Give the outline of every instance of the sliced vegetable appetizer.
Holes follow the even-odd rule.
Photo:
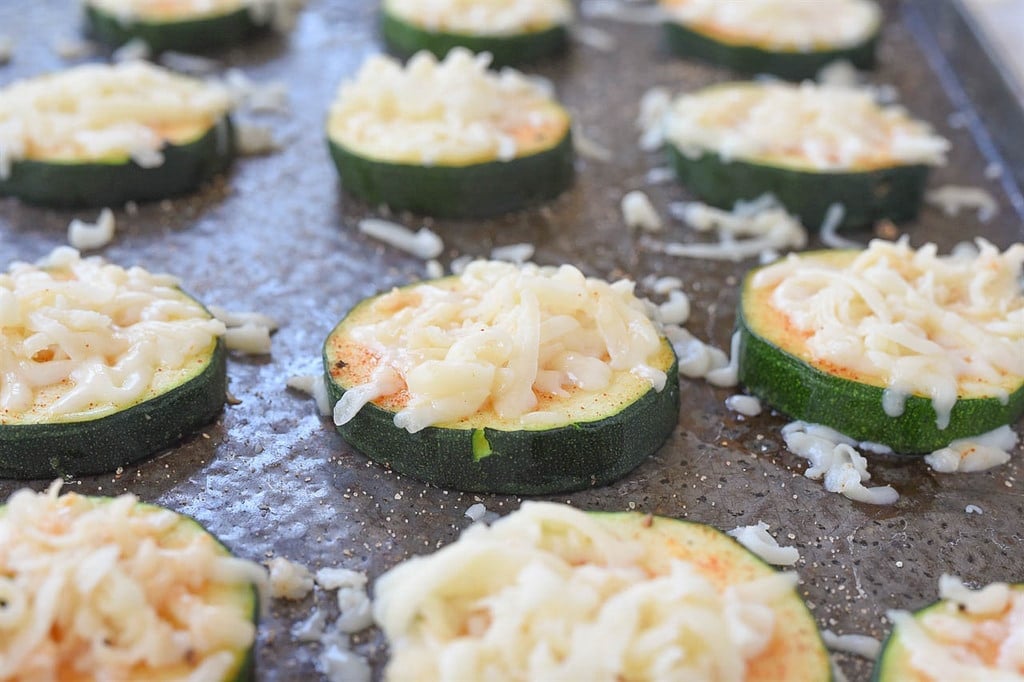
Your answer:
[[[556,503],[525,502],[520,509],[490,525],[474,524],[455,542],[430,555],[411,558],[380,577],[375,586],[374,617],[389,640],[391,655],[384,677],[389,680],[493,679],[568,680],[731,680],[762,681],[831,679],[829,658],[811,615],[795,590],[796,574],[778,573],[730,537],[709,526],[636,513],[589,513]]]
[[[940,579],[940,601],[914,612],[892,611],[887,614],[895,626],[883,646],[872,677],[875,682],[954,682],[962,680],[1024,680],[1024,657],[1021,645],[1024,640],[1024,584],[992,583],[977,591],[966,588],[958,578],[946,575]]]
[[[515,210],[557,197],[571,184],[573,176],[573,151],[570,116],[543,87],[516,71],[488,72],[488,55],[473,56],[468,50],[456,48],[440,63],[428,52],[417,53],[404,68],[397,60],[382,56],[370,57],[353,80],[342,84],[331,110],[327,128],[330,150],[345,189],[369,203],[444,217],[485,217]]]
[[[805,0],[745,0],[741,2],[722,2],[718,0],[658,0],[666,15],[665,30],[669,48],[678,55],[698,59],[746,73],[765,73],[796,81],[812,78],[826,65],[843,59],[862,69],[875,67],[875,52],[883,17],[881,9],[872,0],[833,0],[829,2],[809,2]]]
[[[225,328],[201,304],[180,289],[174,277],[150,273],[139,267],[125,269],[96,257],[84,259],[73,248],[61,247],[39,264],[14,263],[0,280],[0,478],[36,478],[109,472],[168,447],[212,420],[223,407],[226,388],[225,351],[220,337]]]
[[[231,100],[225,88],[180,75],[145,62],[136,61],[113,65],[90,64],[13,83],[0,90],[0,192],[33,203],[55,206],[116,206],[131,200],[155,200],[192,191],[230,165],[234,144],[230,118]]]
[[[486,52],[492,54],[494,66],[526,63],[564,50],[567,43],[567,25],[573,18],[572,4],[567,0],[498,0],[469,6],[462,0],[435,0],[429,3],[418,0],[385,0],[382,5],[381,28],[383,36],[391,49],[407,56],[426,49],[442,59],[454,47],[463,47],[477,53]]]
[[[1020,280],[1024,244],[1014,244],[1004,252],[979,238],[977,255],[938,256],[932,243],[916,250],[904,239],[896,243],[874,240],[865,251],[839,250],[792,254],[782,261],[749,272],[743,283],[737,323],[739,335],[738,378],[751,392],[793,418],[830,427],[856,440],[883,444],[900,453],[926,453],[1016,422],[1024,412],[1024,299]]]
[[[771,192],[810,229],[819,229],[833,204],[843,207],[842,226],[864,226],[883,218],[899,221],[912,219],[919,211],[930,166],[943,164],[949,143],[923,122],[910,118],[902,107],[878,105],[867,92],[858,89],[818,85],[808,82],[798,85],[776,82],[741,82],[716,85],[676,98],[664,122],[670,158],[681,182],[708,203],[729,209],[738,200],[749,200]]]
[[[482,261],[470,264],[462,275],[419,283],[367,299],[356,306],[329,335],[324,346],[325,377],[338,431],[351,445],[375,461],[440,487],[471,491],[542,494],[604,485],[627,474],[663,443],[678,422],[677,361],[670,343],[655,328],[627,280],[608,284],[567,265],[555,268]]]
[[[253,34],[268,27],[279,2],[275,0],[83,0],[88,32],[98,40],[115,47],[135,39],[143,40],[152,52],[172,50],[190,52],[203,51],[242,43]]]
[[[70,493],[59,496],[60,480],[42,494],[26,489],[15,492],[0,510],[0,641],[0,680],[208,680],[225,682],[252,679],[258,602],[255,586],[263,580],[263,569],[256,564],[233,557],[227,548],[191,518],[140,501],[131,493],[116,497],[91,497]]]

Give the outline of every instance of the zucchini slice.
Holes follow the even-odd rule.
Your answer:
[[[345,317],[326,339],[323,353],[326,383],[339,432],[347,442],[372,460],[442,488],[521,494],[545,494],[605,485],[629,473],[664,442],[678,422],[677,360],[669,342],[656,331],[631,293],[624,296],[599,280],[585,280],[577,269],[564,265],[556,271],[477,261],[461,276],[423,282],[362,301]],[[609,352],[592,307],[570,307],[558,294],[601,301],[604,329],[620,343]]]
[[[231,104],[226,90],[140,61],[116,65],[85,65],[54,74],[12,83],[0,92],[0,123],[22,131],[21,138],[0,141],[0,195],[14,196],[30,203],[52,206],[113,206],[132,200],[156,200],[193,191],[210,178],[227,169],[234,155],[234,137],[229,113]]]
[[[0,509],[0,532],[6,553],[0,559],[0,615],[4,616],[4,637],[0,639],[0,677],[7,679],[129,679],[164,680],[185,679],[197,671],[202,679],[233,681],[253,679],[256,626],[259,612],[256,587],[264,572],[258,565],[233,557],[229,550],[195,520],[161,507],[140,502],[135,496],[91,497],[70,493],[58,497],[59,481],[46,492],[18,491]],[[59,593],[60,609],[45,607]]]
[[[83,4],[88,33],[97,40],[115,47],[136,39],[144,41],[153,53],[168,51],[200,52],[240,44],[254,34],[267,28],[269,21],[257,16],[247,0],[219,0],[202,3],[184,1],[156,3],[139,0],[84,0]]]
[[[497,67],[532,62],[565,50],[568,38],[567,24],[573,16],[572,4],[564,0],[542,3],[507,0],[503,3],[488,3],[468,12],[460,2],[449,2],[446,6],[425,8],[423,3],[416,0],[385,0],[381,12],[381,32],[390,49],[403,56],[409,56],[425,49],[442,59],[455,47],[464,47],[475,53],[487,52],[492,55],[492,65]]]
[[[943,599],[912,613],[898,612],[888,614],[896,620],[890,635],[884,642],[874,670],[873,682],[937,682],[945,680],[1023,679],[1024,671],[1018,655],[1015,663],[998,665],[1000,649],[1009,653],[1011,632],[1016,628],[1018,647],[1021,628],[1019,615],[1013,620],[1013,612],[1020,614],[1024,608],[1024,584],[998,584],[985,587],[1007,593],[1006,603],[1000,608],[991,608],[982,613],[973,612],[955,600]],[[962,636],[965,631],[973,634],[967,640]]]
[[[828,426],[856,440],[883,444],[900,453],[926,453],[1014,422],[1024,414],[1024,328],[1006,322],[1024,315],[1024,296],[1017,281],[1024,245],[1015,245],[1004,254],[985,242],[977,258],[936,257],[933,244],[916,251],[902,241],[895,244],[874,240],[866,251],[821,251],[789,256],[785,261],[752,270],[744,279],[738,313],[739,350],[738,371],[740,382],[761,399],[793,418]],[[973,305],[970,291],[980,291],[980,278],[994,277],[981,302]]]
[[[764,73],[795,81],[814,78],[820,69],[836,60],[847,60],[859,69],[872,69],[876,63],[875,53],[883,18],[879,6],[870,0],[847,0],[825,3],[780,0],[743,3],[700,2],[693,0],[659,0],[668,18],[664,25],[667,46],[675,54],[750,74]]]
[[[462,48],[456,48],[440,63],[430,53],[420,52],[404,70],[397,61],[381,56],[370,58],[353,81],[343,84],[332,107],[327,129],[329,147],[344,189],[369,203],[441,217],[476,218],[498,215],[555,198],[571,185],[574,173],[570,115],[541,88],[516,72],[505,71],[500,77],[487,70],[487,56],[475,57]]]
[[[531,679],[628,680],[744,679],[748,682],[831,679],[830,662],[812,615],[794,589],[795,575],[779,573],[728,536],[707,525],[634,513],[587,513],[562,504],[526,501],[520,509],[488,526],[475,525],[454,542],[431,555],[414,557],[390,570],[376,582],[374,616],[390,642],[391,658],[385,674],[386,679],[482,679],[487,677]],[[740,603],[763,618],[759,624],[727,614]],[[753,626],[744,634],[763,643],[743,649],[736,640],[741,624]]]
[[[770,192],[810,230],[820,228],[831,204],[841,204],[845,210],[841,226],[860,227],[884,218],[902,222],[914,218],[919,210],[930,166],[944,163],[949,144],[925,123],[909,118],[901,108],[878,106],[865,91],[836,87],[760,82],[718,84],[678,98],[667,117],[665,132],[670,160],[681,182],[705,202],[728,209],[738,200],[750,200]]]
[[[14,303],[3,312],[0,387],[0,477],[28,479],[110,472],[163,450],[211,421],[222,410],[226,389],[226,351],[220,338],[224,326],[166,276],[152,275],[138,267],[126,270],[96,258],[80,259],[76,251],[63,247],[39,267],[18,263],[0,277],[0,301]]]

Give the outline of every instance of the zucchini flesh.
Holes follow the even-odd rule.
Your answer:
[[[859,227],[871,225],[884,218],[899,222],[915,219],[922,202],[930,167],[922,164],[895,165],[871,170],[842,172],[806,170],[779,165],[764,161],[726,160],[716,153],[706,152],[695,158],[690,158],[670,142],[667,146],[670,161],[681,183],[704,201],[718,207],[729,209],[739,200],[750,200],[769,192],[775,195],[788,211],[798,216],[805,227],[812,231],[820,228],[832,203],[842,204],[846,210],[839,227]]]
[[[915,668],[911,661],[911,653],[901,636],[900,630],[896,626],[884,641],[873,671],[872,682],[934,682],[934,678]],[[984,616],[968,614],[957,609],[949,602],[940,600],[914,612],[913,615],[916,620],[920,620],[930,613],[942,612],[947,616],[961,622],[977,624],[987,620]],[[1011,584],[1011,589],[1019,593],[1024,593],[1024,584]],[[982,660],[992,660],[991,652],[985,652],[988,656],[981,656]],[[982,648],[982,641],[971,642]],[[975,650],[975,654],[981,653]]]
[[[407,57],[425,49],[442,60],[453,47],[464,47],[475,53],[488,52],[492,55],[492,66],[499,67],[532,62],[564,51],[568,41],[568,33],[565,25],[557,25],[533,31],[507,35],[475,35],[425,29],[393,15],[384,9],[381,14],[381,33],[390,50],[402,56]]]
[[[158,200],[194,191],[207,180],[227,170],[234,156],[235,148],[233,126],[229,116],[225,116],[191,142],[165,145],[162,151],[165,160],[160,166],[145,168],[126,158],[88,161],[24,159],[13,162],[9,177],[0,180],[0,196],[13,196],[29,203],[54,207],[100,207],[121,205],[128,201]]]
[[[828,367],[801,357],[794,344],[796,335],[787,331],[767,299],[769,292],[756,290],[751,283],[759,267],[745,275],[737,317],[739,340],[738,375],[740,383],[774,408],[795,419],[825,425],[853,439],[887,445],[897,453],[926,454],[946,446],[952,441],[978,435],[1015,422],[1024,414],[1024,378],[1013,387],[1005,405],[997,397],[973,397],[960,395],[952,409],[947,429],[939,429],[936,424],[936,413],[930,396],[907,395],[903,413],[897,417],[888,416],[883,407],[884,384],[881,379],[850,376],[852,371],[839,367]],[[832,258],[838,268],[854,257],[856,252],[805,253],[802,257]]]
[[[670,343],[664,339],[653,366],[666,372],[669,380],[660,392],[641,381],[626,381],[592,400],[602,402],[581,421],[567,417],[565,424],[527,429],[505,423],[490,411],[456,423],[435,425],[412,434],[394,424],[394,416],[402,408],[386,396],[367,404],[348,422],[336,428],[346,441],[365,456],[398,472],[447,489],[518,494],[541,494],[569,491],[608,484],[634,469],[666,440],[678,422],[679,391],[677,361]],[[328,336],[323,347],[324,375],[332,407],[348,389],[361,384],[360,373],[367,370],[366,349],[349,339],[348,329],[356,325],[371,310],[375,297],[358,304]],[[565,413],[553,397],[543,409]]]
[[[205,362],[198,366],[190,377],[160,394],[117,412],[88,421],[42,423],[0,424],[0,478],[37,479],[105,473],[144,459],[172,445],[211,421],[222,409],[226,393],[226,352],[223,341],[219,339],[210,349]]]
[[[860,43],[852,46],[831,48],[818,48],[807,51],[774,49],[723,41],[696,29],[676,22],[669,21],[664,23],[665,38],[670,51],[679,56],[693,58],[740,72],[751,74],[767,73],[789,80],[798,81],[814,78],[823,67],[837,60],[847,60],[859,69],[873,69],[876,65],[877,31]]]
[[[382,161],[368,157],[349,149],[336,139],[328,137],[329,149],[340,176],[343,188],[371,205],[385,204],[395,210],[407,210],[439,217],[464,218],[482,218],[509,212],[554,199],[571,185],[574,177],[574,156],[571,132],[568,128],[552,147],[507,161],[494,160],[466,165],[423,165]]]
[[[247,5],[221,14],[206,14],[197,17],[168,20],[134,19],[126,20],[87,3],[84,8],[88,33],[98,41],[116,47],[135,39],[142,39],[153,53],[168,51],[198,52],[240,44],[257,32],[267,29],[265,25],[255,23]]]

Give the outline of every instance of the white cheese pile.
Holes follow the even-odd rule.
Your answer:
[[[461,165],[494,160],[507,161],[547,147],[566,133],[570,122],[563,109],[552,100],[546,87],[517,71],[505,68],[499,73],[488,70],[490,56],[486,53],[475,56],[465,48],[454,48],[441,63],[431,53],[419,52],[403,67],[400,61],[379,54],[368,59],[353,79],[342,84],[331,109],[328,125],[330,137],[351,151],[383,161],[428,165],[439,164]]]
[[[879,28],[882,18],[882,12],[876,3],[870,0],[830,0],[826,2],[791,0],[745,0],[741,1],[705,0],[659,0],[669,19],[732,45],[750,45],[774,51],[801,52],[855,46],[868,40]]]
[[[443,32],[477,36],[505,36],[536,32],[570,23],[573,17],[572,3],[567,0],[461,0],[385,0],[384,9],[391,16],[433,32]]]
[[[162,148],[166,145],[190,142],[221,120],[232,106],[224,88],[180,75],[144,62],[133,61],[114,65],[88,64],[52,74],[11,83],[0,91],[0,179],[8,176],[13,162],[24,159],[60,161],[76,161],[129,158],[145,168],[163,164]]]
[[[714,153],[726,160],[764,162],[809,171],[871,170],[899,164],[944,164],[949,142],[933,132],[928,124],[911,118],[901,106],[879,106],[869,93],[858,89],[817,85],[810,81],[799,84],[765,81],[721,84],[678,97],[664,118],[665,138],[688,157],[697,158],[706,153]]]
[[[235,604],[210,600],[209,592],[240,583],[262,583],[265,573],[257,564],[229,556],[210,534],[175,532],[182,518],[168,510],[141,506],[135,496],[125,495],[100,503],[72,493],[59,497],[60,481],[41,494],[25,489],[12,494],[0,517],[0,679],[61,679],[85,677],[100,679],[155,679],[159,670],[179,675],[184,667],[195,680],[224,679],[237,663],[236,655],[254,643],[255,629],[250,613]]]
[[[440,680],[445,679],[612,680],[743,680],[747,664],[770,644],[776,625],[773,603],[793,590],[795,574],[780,574],[723,588],[717,586],[693,564],[671,556],[662,547],[620,537],[597,518],[565,505],[526,501],[520,510],[489,525],[474,524],[454,543],[429,556],[412,558],[378,579],[373,615],[389,639],[392,656],[385,674],[388,679]]]
[[[1005,425],[987,433],[953,441],[947,446],[925,456],[924,460],[934,471],[942,473],[962,472],[967,473],[983,471],[1004,464],[1010,460],[1010,451],[1018,444],[1018,436],[1009,426]]]
[[[936,681],[969,680],[996,680],[1008,682],[1024,679],[1024,592],[1004,583],[993,583],[978,591],[969,590],[955,577],[943,575],[940,581],[940,596],[946,601],[918,618],[905,611],[891,611],[887,614],[908,654],[911,668]]]
[[[792,255],[755,273],[751,285],[757,289],[771,288],[770,305],[782,315],[795,332],[806,335],[805,348],[795,353],[813,364],[842,367],[865,380],[885,387],[883,406],[889,417],[901,416],[907,395],[930,396],[936,415],[936,424],[941,430],[948,425],[950,413],[959,396],[996,398],[1005,404],[1010,392],[1024,383],[1024,294],[1021,287],[1021,268],[1024,261],[1024,244],[1013,244],[1004,253],[980,238],[976,257],[940,257],[933,243],[914,250],[905,238],[895,243],[876,239],[851,262],[841,267],[836,262]]]
[[[139,267],[125,269],[96,257],[83,259],[75,249],[60,247],[37,265],[15,262],[0,278],[0,423],[32,423],[93,418],[112,413],[157,394],[193,373],[197,359],[205,357],[226,327],[180,290],[173,276],[152,274]]]
[[[405,390],[409,399],[395,417],[395,425],[414,433],[434,424],[456,421],[489,409],[502,419],[522,426],[565,422],[566,415],[545,410],[545,403],[572,395],[594,396],[630,380],[663,390],[666,380],[665,372],[651,365],[662,349],[662,341],[642,302],[633,294],[634,282],[623,280],[612,283],[586,276],[568,264],[556,268],[476,260],[449,286],[427,283],[396,290],[376,300],[373,321],[348,328],[348,338],[378,358],[368,382],[347,390],[335,406],[334,419],[337,425],[347,423],[366,402]]]

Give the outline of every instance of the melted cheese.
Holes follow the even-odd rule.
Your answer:
[[[569,506],[527,501],[520,510],[489,526],[474,524],[454,543],[429,556],[411,559],[382,576],[377,582],[374,616],[390,641],[392,656],[384,676],[390,680],[466,680],[481,679],[570,680],[743,680],[749,663],[770,645],[777,624],[773,604],[793,589],[795,574],[779,574],[731,585],[718,584],[707,568],[672,555],[672,547],[617,535],[612,525]]]
[[[82,259],[75,250],[63,246],[38,265],[15,263],[0,278],[0,425],[81,421],[107,415],[157,395],[200,373],[207,366],[213,347],[225,329],[200,304],[182,292],[173,276],[155,275],[137,267],[125,269],[96,258]]]
[[[721,84],[678,97],[665,118],[665,137],[686,155],[695,158],[710,151],[726,159],[765,163],[806,170],[831,171],[851,170],[864,171],[904,164],[943,164],[950,143],[933,132],[928,124],[909,117],[905,110],[897,106],[879,106],[868,93],[857,89],[818,85],[808,81],[798,85],[772,81]]]
[[[142,505],[132,494],[114,498],[88,498],[71,493],[58,498],[59,481],[44,494],[25,489],[15,493],[0,511],[0,666],[0,679],[10,681],[113,679],[228,679],[254,638],[252,584],[262,580],[263,572],[258,565],[232,557],[210,534],[200,532],[193,522],[165,509]]]
[[[401,20],[430,31],[479,36],[505,36],[536,32],[567,24],[573,17],[572,3],[566,0],[384,0],[387,13]]]
[[[958,579],[944,575],[940,581],[944,601],[917,617],[904,611],[890,611],[887,616],[893,621],[898,644],[907,654],[910,669],[917,672],[921,678],[940,682],[958,680],[993,680],[1008,681],[1024,679],[1024,589],[996,582],[976,592],[966,589]]]
[[[396,412],[395,424],[413,433],[433,424],[474,423],[479,419],[493,428],[497,420],[513,429],[548,427],[599,418],[624,407],[621,395],[638,397],[652,387],[659,391],[666,385],[666,347],[640,300],[633,295],[633,283],[623,280],[612,284],[585,276],[574,267],[545,268],[492,261],[476,261],[456,277],[394,290],[349,314],[342,334],[328,351],[345,361],[345,368],[331,371],[350,387],[335,407],[335,423],[344,424],[369,400]]]
[[[192,20],[225,15],[244,8],[251,4],[253,0],[85,0],[86,4],[117,17],[123,21],[139,20],[146,21],[159,21]]]
[[[914,251],[905,239],[895,243],[875,239],[863,252],[829,252],[789,257],[757,272],[751,283],[754,293],[751,310],[764,306],[765,313],[782,318],[771,326],[787,325],[784,349],[818,368],[886,389],[884,404],[888,414],[898,417],[908,394],[931,399],[939,429],[948,426],[951,409],[959,397],[974,398],[992,397],[1004,401],[1024,383],[1024,296],[1020,281],[1024,244],[1015,244],[1003,252],[979,238],[979,252],[973,257],[938,256],[936,247],[930,244]]]
[[[869,0],[830,0],[826,2],[807,0],[660,0],[660,4],[670,19],[721,42],[733,45],[749,45],[776,51],[806,52],[856,46],[868,40],[878,31],[883,16],[877,4]]]
[[[507,68],[498,73],[488,71],[489,55],[476,56],[462,48],[454,48],[441,63],[431,54],[421,51],[403,67],[399,61],[380,55],[369,58],[352,81],[342,83],[330,112],[328,131],[332,140],[355,153],[381,161],[410,164],[459,166],[498,160],[506,161],[551,148],[569,132],[569,116],[550,96],[546,89],[517,71]]]
[[[15,82],[0,90],[0,177],[7,177],[12,162],[23,159],[54,162],[95,161],[116,162],[131,159],[146,168],[163,164],[162,148],[167,144],[183,144],[193,141],[218,123],[229,111],[231,104],[227,91],[219,86],[204,83],[140,61],[132,61],[114,65],[89,64],[52,74]]]

